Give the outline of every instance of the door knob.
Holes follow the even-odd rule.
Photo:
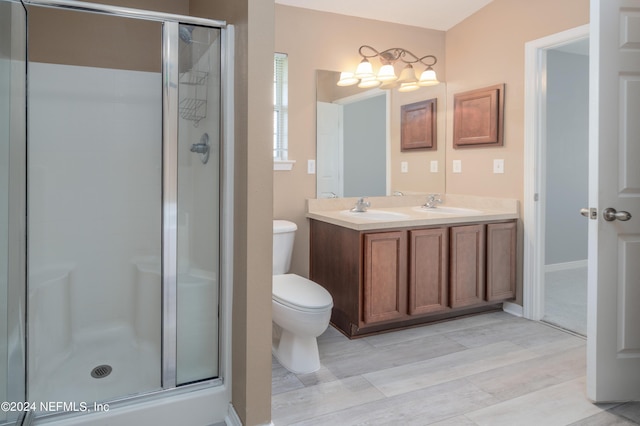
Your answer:
[[[630,213],[625,211],[622,211],[618,212],[613,208],[610,207],[603,210],[603,218],[607,221],[612,221],[616,220],[623,221],[628,221],[632,217]]]

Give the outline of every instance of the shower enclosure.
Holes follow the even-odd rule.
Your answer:
[[[14,403],[0,411],[0,425],[18,422],[22,411],[34,411],[36,416],[54,419],[92,407],[105,408],[223,385],[222,353],[224,304],[220,302],[228,275],[224,229],[231,229],[221,199],[229,191],[222,131],[227,27],[224,22],[63,0],[0,1],[0,324],[7,324],[0,331],[0,402]]]

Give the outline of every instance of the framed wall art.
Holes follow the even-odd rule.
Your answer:
[[[504,96],[505,84],[499,84],[488,87],[457,94],[454,95],[454,107],[453,148],[463,148],[493,146],[503,146]]]
[[[401,106],[401,151],[416,150],[433,150],[437,149],[436,119],[437,111],[437,98],[427,100]]]

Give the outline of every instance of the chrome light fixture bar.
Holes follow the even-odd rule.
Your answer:
[[[368,45],[362,45],[358,52],[362,59],[355,72],[342,72],[337,86],[349,86],[357,84],[360,88],[369,88],[378,87],[382,89],[397,89],[402,92],[407,92],[419,89],[421,87],[431,86],[439,84],[435,71],[432,67],[437,63],[437,57],[430,55],[419,57],[404,48],[390,48],[380,52]],[[377,73],[373,73],[373,67],[368,59],[380,57],[382,66]],[[417,79],[413,64],[421,64],[426,67]],[[399,76],[395,73],[395,63],[405,64]]]

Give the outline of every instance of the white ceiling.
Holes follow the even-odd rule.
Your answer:
[[[449,29],[491,2],[493,0],[396,0],[392,1],[386,0],[274,0],[279,4],[365,18],[445,31]]]

